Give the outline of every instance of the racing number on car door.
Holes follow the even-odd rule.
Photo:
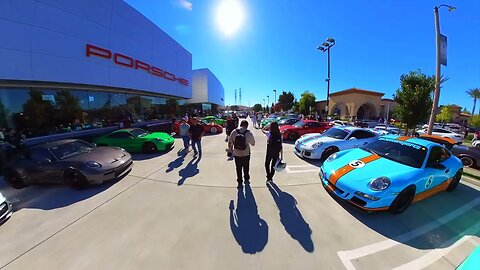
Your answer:
[[[448,162],[444,162],[450,158],[450,154],[441,147],[435,146],[431,148],[427,161],[427,165],[425,169],[425,173],[420,186],[428,190],[448,180],[449,176],[449,168],[444,165]],[[445,167],[436,167],[435,164],[439,164]]]

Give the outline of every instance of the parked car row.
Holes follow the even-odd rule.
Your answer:
[[[138,152],[149,153],[168,150],[174,147],[174,138],[169,134],[162,132],[155,132],[151,133],[145,130],[137,128],[129,128],[117,130],[93,139],[94,144],[78,139],[67,139],[48,142],[26,147],[9,158],[8,162],[3,166],[2,173],[7,184],[17,189],[36,184],[65,184],[77,189],[85,188],[90,185],[99,184],[121,178],[129,173],[133,166],[133,161],[130,153]],[[0,193],[0,223],[9,218],[12,212],[12,204]]]
[[[424,199],[442,191],[452,191],[456,189],[462,175],[463,167],[480,166],[480,148],[458,145],[458,141],[452,138],[442,136],[418,134],[412,137],[395,135],[389,129],[393,127],[383,125],[378,128],[369,129],[343,125],[336,125],[325,132],[311,133],[299,137],[295,142],[294,153],[301,158],[323,160],[319,175],[322,183],[326,190],[333,196],[348,202],[359,208],[369,211],[382,211],[387,210],[395,214],[405,211],[410,204]]]

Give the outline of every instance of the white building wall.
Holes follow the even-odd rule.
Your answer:
[[[192,97],[192,65],[191,54],[141,14],[121,0],[1,0],[0,5],[0,35],[2,39],[0,45],[0,80],[20,80],[85,84],[134,89],[188,98]],[[147,71],[118,65],[113,60],[94,56],[86,57],[86,44],[102,47],[114,53],[119,53],[169,72],[180,78],[188,79],[188,86],[153,75]]]
[[[208,69],[203,69],[193,70],[192,76],[192,98],[188,100],[188,103],[211,103],[223,106],[224,104],[224,90],[223,86],[216,76]]]

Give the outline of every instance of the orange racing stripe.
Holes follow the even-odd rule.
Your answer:
[[[448,180],[435,187],[434,187],[431,189],[418,194],[414,197],[413,203],[417,202],[432,196],[440,192],[445,191],[448,187],[452,179],[448,179]]]
[[[331,175],[329,181],[334,185],[336,185],[337,181],[346,174],[356,169],[348,164],[347,164],[336,171]],[[365,165],[376,160],[381,158],[381,156],[373,154],[359,160],[366,164]]]
[[[401,136],[399,137],[395,140],[401,141],[405,141],[412,138],[413,137],[407,136]]]

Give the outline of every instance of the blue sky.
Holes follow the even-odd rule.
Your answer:
[[[400,75],[419,69],[428,74],[435,74],[435,40],[433,7],[444,3],[427,0],[405,0],[401,1],[385,0],[354,1],[286,0],[239,0],[245,12],[244,24],[235,34],[227,36],[220,31],[215,19],[216,9],[221,0],[125,0],[193,54],[193,69],[207,67],[219,78],[225,89],[225,104],[234,104],[234,89],[242,88],[242,104],[246,105],[260,103],[269,95],[272,104],[274,94],[272,89],[291,91],[299,98],[301,93],[306,90],[313,92],[319,100],[326,98],[327,55],[315,49],[328,37],[336,38],[336,44],[331,50],[331,92],[356,87],[385,93],[384,97],[391,98],[400,84]],[[455,6],[457,10],[449,13],[445,7],[440,10],[441,32],[448,36],[448,67],[442,67],[442,73],[451,79],[442,88],[440,104],[454,103],[471,110],[474,101],[464,92],[470,88],[480,88],[480,16],[480,0],[451,0],[445,3]]]

